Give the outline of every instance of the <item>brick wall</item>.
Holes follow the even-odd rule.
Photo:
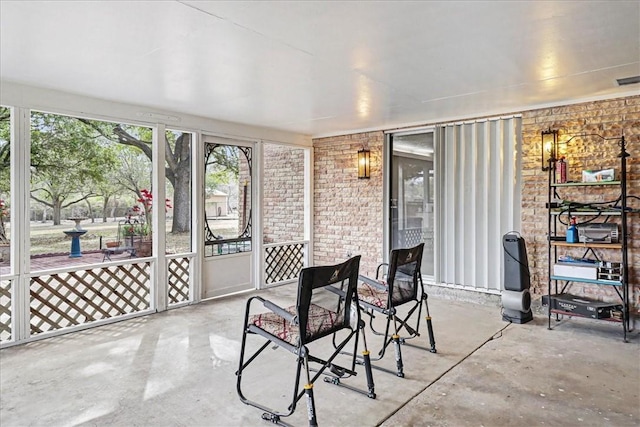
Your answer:
[[[559,130],[560,156],[566,156],[568,161],[568,180],[580,181],[582,169],[596,170],[614,168],[617,175],[620,171],[619,147],[616,141],[605,141],[596,137],[575,138],[567,144],[562,144],[574,135],[584,133],[596,133],[606,137],[618,137],[624,133],[628,151],[632,157],[627,158],[628,194],[640,197],[640,96],[623,98],[527,111],[523,113],[523,186],[522,233],[527,245],[534,297],[547,293],[548,250],[546,241],[547,225],[547,213],[546,209],[548,173],[541,170],[541,131],[550,128]],[[632,286],[631,301],[636,310],[640,307],[640,214],[629,215],[629,275]],[[581,187],[573,189],[562,188],[557,191],[562,199],[577,201],[603,201],[616,200],[620,188],[607,187],[589,188]],[[570,292],[580,293],[597,299],[614,301],[618,298],[613,288],[608,286],[574,284]],[[604,260],[619,261],[619,250],[597,250],[598,255]],[[567,251],[563,248],[558,252],[581,257],[584,250],[574,249]],[[628,204],[640,209],[640,201],[631,199]]]
[[[263,199],[264,213],[263,217],[264,243],[281,243],[291,241],[304,240],[304,149],[272,144],[264,144],[265,172],[264,176]]]
[[[358,134],[317,139],[313,140],[314,154],[314,251],[313,257],[315,265],[332,264],[346,260],[347,254],[362,255],[360,273],[370,275],[375,274],[375,269],[382,260],[383,232],[383,198],[382,151],[384,137],[383,132],[369,132]],[[363,146],[371,150],[371,179],[357,179],[357,153]]]
[[[361,271],[365,274],[375,274],[374,269],[382,259],[383,229],[382,217],[383,203],[382,149],[384,138],[383,132],[370,132],[314,140],[314,196],[315,210],[314,223],[315,245],[314,261],[317,265],[337,262],[345,258],[348,252],[363,255]],[[548,174],[541,170],[540,148],[541,142],[540,132],[546,128],[559,129],[561,142],[578,133],[597,133],[607,137],[616,137],[624,133],[627,143],[627,151],[632,155],[628,160],[628,194],[640,197],[640,96],[541,109],[523,112],[523,179],[522,234],[526,241],[531,272],[534,299],[546,292],[547,258],[548,253],[546,244],[547,218],[546,207]],[[579,180],[582,169],[602,169],[612,167],[619,171],[618,146],[610,141],[606,143],[592,139],[574,139],[569,145],[560,147],[569,160],[569,180]],[[630,277],[633,287],[630,300],[637,311],[640,307],[640,213],[629,216],[630,248],[629,257]],[[363,144],[371,149],[372,171],[371,180],[358,180],[356,172],[356,154]],[[575,284],[572,291],[601,299],[615,300],[617,296],[612,287]],[[591,189],[580,188],[576,193],[565,192],[567,198],[578,200],[610,200],[615,198],[613,188],[596,193]],[[619,252],[599,251],[600,256],[612,260]],[[628,200],[633,207],[640,208],[640,200]]]

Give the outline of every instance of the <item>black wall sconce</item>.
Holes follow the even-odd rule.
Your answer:
[[[358,179],[370,179],[370,151],[364,148],[358,151]]]
[[[550,128],[541,132],[541,136],[542,142],[541,147],[541,151],[542,171],[549,171],[552,167],[551,163],[557,161],[558,137],[558,130],[551,130]]]

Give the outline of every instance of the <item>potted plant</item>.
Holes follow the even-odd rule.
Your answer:
[[[127,215],[127,222],[122,227],[122,233],[125,246],[132,246],[135,250],[136,256],[143,257],[151,256],[152,252],[152,240],[151,231],[149,225],[144,221],[144,217],[140,216],[136,218],[132,215]],[[137,211],[134,206],[131,211],[135,212]]]
[[[107,248],[116,248],[120,246],[121,244],[121,242],[119,241],[108,241],[104,243]]]
[[[137,226],[136,235],[133,239],[133,245],[136,251],[136,255],[140,257],[148,257],[152,255],[152,236],[150,228],[145,222]]]
[[[152,235],[151,218],[153,199],[152,193],[145,188],[140,191],[140,196],[137,200],[143,207],[136,205],[131,208],[131,212],[128,216],[129,221],[134,217],[138,217],[131,221],[131,224],[125,227],[125,235],[132,236],[133,246],[136,251],[136,255],[142,257],[147,257],[152,255]],[[169,198],[165,202],[166,209],[171,207]]]

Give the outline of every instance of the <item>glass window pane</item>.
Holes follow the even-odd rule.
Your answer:
[[[150,255],[151,225],[151,180],[152,130],[147,128],[117,123],[96,121],[34,111],[31,115],[31,192],[30,215],[31,271]]]
[[[225,144],[206,143],[205,162],[205,256],[212,256],[251,251],[252,215],[251,184],[252,148]]]
[[[166,172],[166,213],[167,217],[166,232],[166,251],[173,254],[191,252],[192,248],[191,231],[191,200],[192,183],[191,176],[191,148],[193,137],[192,133],[170,130],[166,130],[167,147],[165,168]]]
[[[11,155],[10,149],[11,127],[11,110],[6,107],[0,107],[0,275],[7,274],[11,272],[10,245],[11,217],[10,213],[11,197],[11,177],[10,173]]]
[[[396,135],[392,137],[391,198],[390,209],[391,221],[391,249],[415,246],[421,242],[425,243],[421,272],[424,276],[434,276],[434,188],[433,183],[434,175],[434,155],[433,132],[412,135]]]

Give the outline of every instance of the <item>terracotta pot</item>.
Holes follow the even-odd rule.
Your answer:
[[[134,241],[133,246],[136,252],[135,252],[137,257],[148,257],[152,255],[152,240],[142,240],[138,239]]]

